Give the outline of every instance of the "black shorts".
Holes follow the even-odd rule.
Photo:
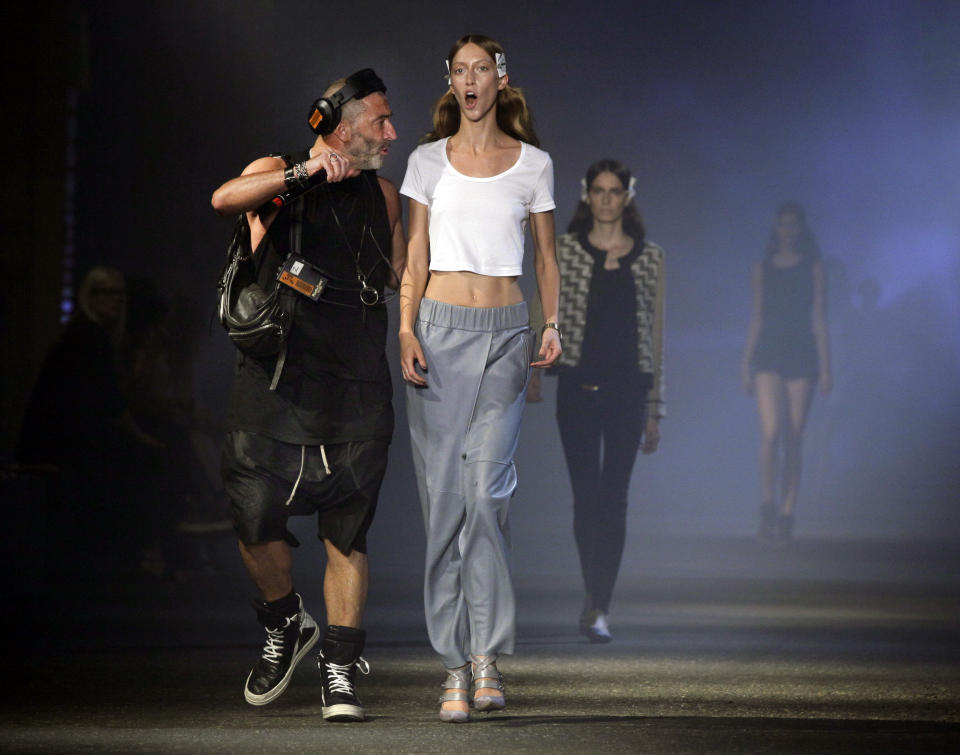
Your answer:
[[[780,335],[762,333],[754,354],[752,366],[754,372],[774,372],[785,380],[803,378],[816,379],[819,373],[818,355],[812,333],[799,336],[790,334]]]
[[[366,535],[373,518],[387,463],[388,442],[383,440],[357,441],[339,444],[301,446],[278,441],[252,432],[236,431],[228,433],[223,453],[222,468],[225,489],[231,500],[234,527],[241,542],[248,544],[285,540],[294,546],[298,543],[286,527],[288,516],[318,514],[318,536],[329,541],[345,554],[353,550],[366,553]]]

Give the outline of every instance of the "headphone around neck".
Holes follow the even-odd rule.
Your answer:
[[[341,120],[343,107],[350,99],[361,99],[374,92],[386,92],[386,87],[381,79],[377,75],[372,68],[365,68],[348,77],[343,87],[327,97],[321,97],[312,104],[308,118],[308,122],[314,133],[323,136],[333,132]]]

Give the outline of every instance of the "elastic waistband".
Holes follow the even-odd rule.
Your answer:
[[[420,304],[418,318],[422,321],[443,327],[448,327],[463,330],[491,332],[529,326],[529,314],[526,302],[499,307],[473,307],[449,304],[423,297]]]

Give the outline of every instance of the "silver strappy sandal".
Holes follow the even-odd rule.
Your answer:
[[[496,665],[497,655],[478,657],[471,655],[470,658],[473,670],[472,690],[473,694],[473,703],[476,710],[481,711],[501,710],[506,707],[502,674],[497,670]],[[500,691],[500,695],[478,695],[477,692],[481,689],[495,689]]]
[[[453,669],[447,669],[447,677],[441,686],[445,691],[438,697],[441,704],[454,701],[469,703],[469,697],[466,691],[470,688],[471,665],[467,664],[462,667]],[[471,719],[468,711],[445,709],[441,707],[439,715],[441,721],[452,723],[464,723]],[[450,692],[451,689],[456,691]]]

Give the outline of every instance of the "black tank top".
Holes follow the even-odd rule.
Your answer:
[[[319,269],[329,282],[319,303],[298,295],[283,371],[275,391],[268,390],[276,360],[240,357],[228,408],[228,427],[256,432],[288,443],[313,444],[391,438],[393,428],[392,387],[385,350],[389,316],[382,297],[390,274],[391,235],[385,201],[374,171],[367,171],[354,178],[334,184],[326,184],[304,196],[300,254]],[[285,207],[270,226],[267,243],[257,250],[266,273],[260,277],[267,281],[290,250],[290,210]],[[380,302],[370,307],[361,302],[358,272],[378,294]]]
[[[788,267],[778,267],[768,258],[764,260],[763,267],[762,321],[764,335],[777,339],[785,339],[804,338],[812,335],[811,314],[813,303],[814,289],[812,267],[813,260],[805,255],[795,264]]]

